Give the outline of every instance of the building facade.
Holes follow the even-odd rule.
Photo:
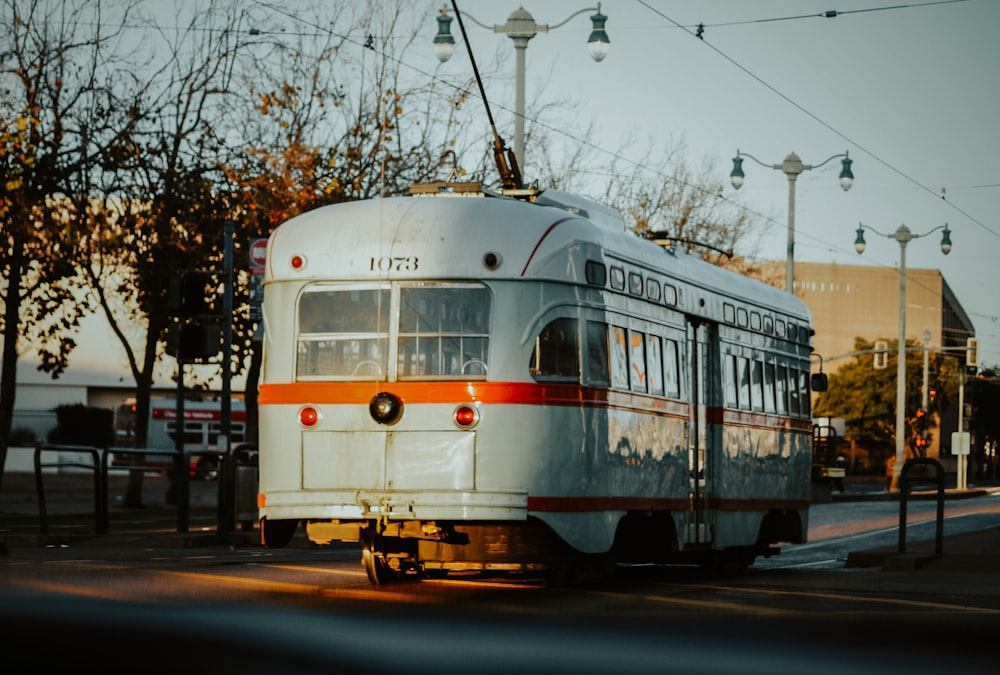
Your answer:
[[[900,312],[900,274],[898,268],[795,262],[795,294],[806,303],[811,312],[815,334],[813,338],[814,352],[823,358],[823,371],[830,374],[854,358],[855,338],[860,337],[868,341],[886,340],[893,344],[898,340]],[[933,350],[942,347],[963,358],[967,339],[975,336],[974,326],[938,269],[907,269],[905,291],[905,336],[922,345],[925,331],[930,335],[929,345]],[[950,453],[951,432],[958,429],[958,407],[954,406],[941,411],[926,456],[938,459],[951,472],[954,467],[954,459]],[[784,263],[770,263],[766,266],[783,267]],[[814,359],[814,370],[818,371],[819,359]]]
[[[862,266],[796,262],[795,294],[805,301],[811,312],[816,333],[813,341],[815,352],[824,358],[824,371],[833,372],[848,359],[844,355],[853,352],[855,337],[861,337],[871,341],[888,338],[895,341],[899,336],[900,292],[900,275],[898,269]],[[930,334],[929,346],[964,349],[967,339],[976,335],[973,325],[939,271],[930,269],[906,269],[906,338],[922,343],[925,330]]]

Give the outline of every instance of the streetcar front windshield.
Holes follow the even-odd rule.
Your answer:
[[[400,303],[398,333],[398,377],[404,379],[447,378],[451,379],[484,378],[487,374],[489,337],[490,293],[482,285],[434,284],[415,286],[405,286],[400,289]]]
[[[389,287],[336,289],[327,287],[317,287],[302,294],[299,300],[298,314],[297,379],[382,379],[387,372],[390,305],[390,291]]]
[[[296,377],[301,380],[472,379],[485,379],[488,368],[491,297],[487,288],[481,284],[442,283],[372,286],[374,287],[319,285],[306,289],[299,298]]]

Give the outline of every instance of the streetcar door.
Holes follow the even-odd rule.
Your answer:
[[[712,542],[714,519],[709,507],[715,492],[713,481],[717,474],[717,462],[721,430],[717,418],[721,409],[718,400],[721,384],[718,345],[718,326],[714,324],[693,320],[688,324],[687,337],[688,346],[687,367],[691,405],[690,410],[688,452],[689,476],[689,505],[686,542],[690,544],[706,544]]]

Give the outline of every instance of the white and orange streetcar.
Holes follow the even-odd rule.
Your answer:
[[[585,568],[607,571],[614,563],[684,561],[745,566],[780,543],[805,541],[811,486],[810,356],[812,331],[807,307],[793,295],[634,235],[616,211],[555,190],[521,190],[516,198],[468,183],[413,188],[410,195],[326,206],[290,219],[269,238],[263,284],[264,360],[260,387],[259,498],[262,543],[271,548],[288,544],[300,523],[313,543],[359,542],[371,582],[460,570],[541,572],[562,575]]]

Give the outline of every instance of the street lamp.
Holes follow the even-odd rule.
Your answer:
[[[821,167],[835,158],[842,157],[842,170],[839,176],[839,182],[842,189],[846,192],[851,188],[854,178],[851,167],[853,160],[849,159],[847,152],[833,156],[816,165],[803,164],[800,158],[793,152],[788,155],[781,164],[767,164],[762,162],[748,153],[742,153],[738,150],[736,156],[733,160],[733,168],[730,176],[732,186],[738,191],[746,178],[742,168],[743,156],[749,157],[762,166],[782,171],[787,175],[789,184],[788,213],[788,232],[786,262],[786,277],[785,290],[794,294],[794,238],[795,186],[798,175],[805,171]]]
[[[530,13],[521,7],[512,13],[505,24],[490,26],[479,21],[463,10],[463,15],[482,27],[507,36],[513,41],[516,52],[515,133],[515,156],[520,166],[525,166],[524,133],[525,99],[525,54],[528,43],[536,34],[553,30],[562,26],[581,13],[592,11],[597,11],[591,17],[592,31],[588,39],[588,47],[593,59],[600,62],[607,56],[610,41],[605,30],[605,23],[608,17],[601,13],[601,3],[594,7],[582,9],[572,14],[560,23],[552,25],[537,24]],[[437,58],[442,62],[448,61],[454,51],[454,39],[450,31],[451,16],[447,12],[447,8],[442,8],[437,19],[438,23],[438,32],[433,41]]]
[[[867,229],[877,234],[898,241],[900,249],[899,334],[897,352],[897,386],[896,409],[895,458],[891,487],[896,488],[905,458],[904,445],[905,423],[906,333],[906,307],[905,303],[906,281],[905,277],[906,267],[906,246],[909,241],[926,236],[940,229],[944,230],[940,246],[942,253],[947,256],[953,246],[950,237],[950,230],[947,225],[939,226],[923,234],[914,234],[903,224],[892,234],[886,234],[859,223],[854,247],[859,255],[865,251],[864,229]]]

